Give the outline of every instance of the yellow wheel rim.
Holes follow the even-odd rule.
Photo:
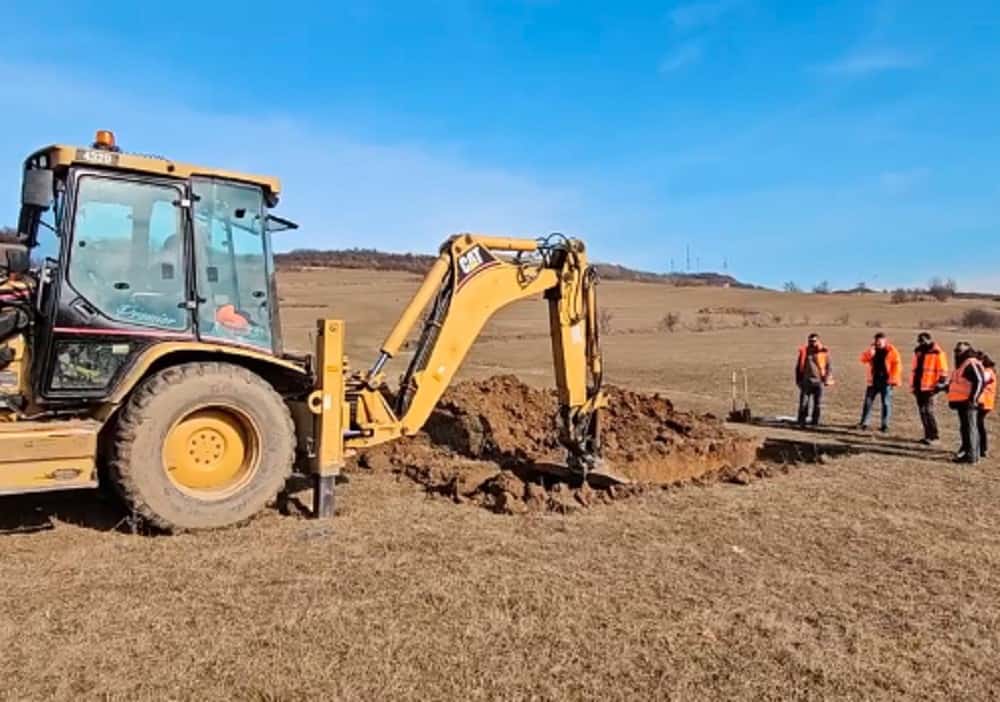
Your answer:
[[[248,482],[258,470],[260,453],[259,432],[251,419],[240,410],[230,407],[213,406],[194,410],[177,421],[168,432],[162,454],[163,466],[174,485],[184,491],[205,499],[220,499],[234,493]]]

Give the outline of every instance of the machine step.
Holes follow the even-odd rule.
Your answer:
[[[0,496],[47,491],[96,487],[98,483],[96,466],[97,438],[102,424],[96,421],[74,420],[31,421],[0,423]]]

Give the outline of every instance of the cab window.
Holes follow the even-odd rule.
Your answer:
[[[265,226],[264,198],[261,188],[221,180],[193,179],[196,278],[199,298],[199,329],[203,337],[248,344],[267,350],[272,349],[269,285],[272,272]]]
[[[75,290],[106,316],[125,323],[183,331],[188,325],[188,316],[184,308],[185,282],[182,253],[183,246],[181,211],[178,206],[183,193],[177,187],[84,175],[78,183],[69,266],[69,281]]]

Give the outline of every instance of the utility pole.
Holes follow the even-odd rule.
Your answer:
[[[689,272],[691,271],[690,245],[688,244],[686,247],[686,271]]]

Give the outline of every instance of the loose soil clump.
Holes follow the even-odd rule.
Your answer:
[[[600,418],[604,460],[611,471],[633,482],[601,489],[585,484],[573,484],[557,478],[545,466],[562,464],[566,453],[559,443],[555,412],[557,400],[555,391],[532,388],[510,374],[484,380],[463,382],[449,389],[420,435],[371,449],[359,457],[360,466],[374,470],[391,470],[408,476],[431,491],[459,502],[471,502],[500,513],[555,512],[565,513],[621,498],[642,494],[650,489],[692,481],[723,478],[744,482],[752,471],[760,441],[729,432],[717,417],[677,411],[667,398],[608,387],[609,405]]]

